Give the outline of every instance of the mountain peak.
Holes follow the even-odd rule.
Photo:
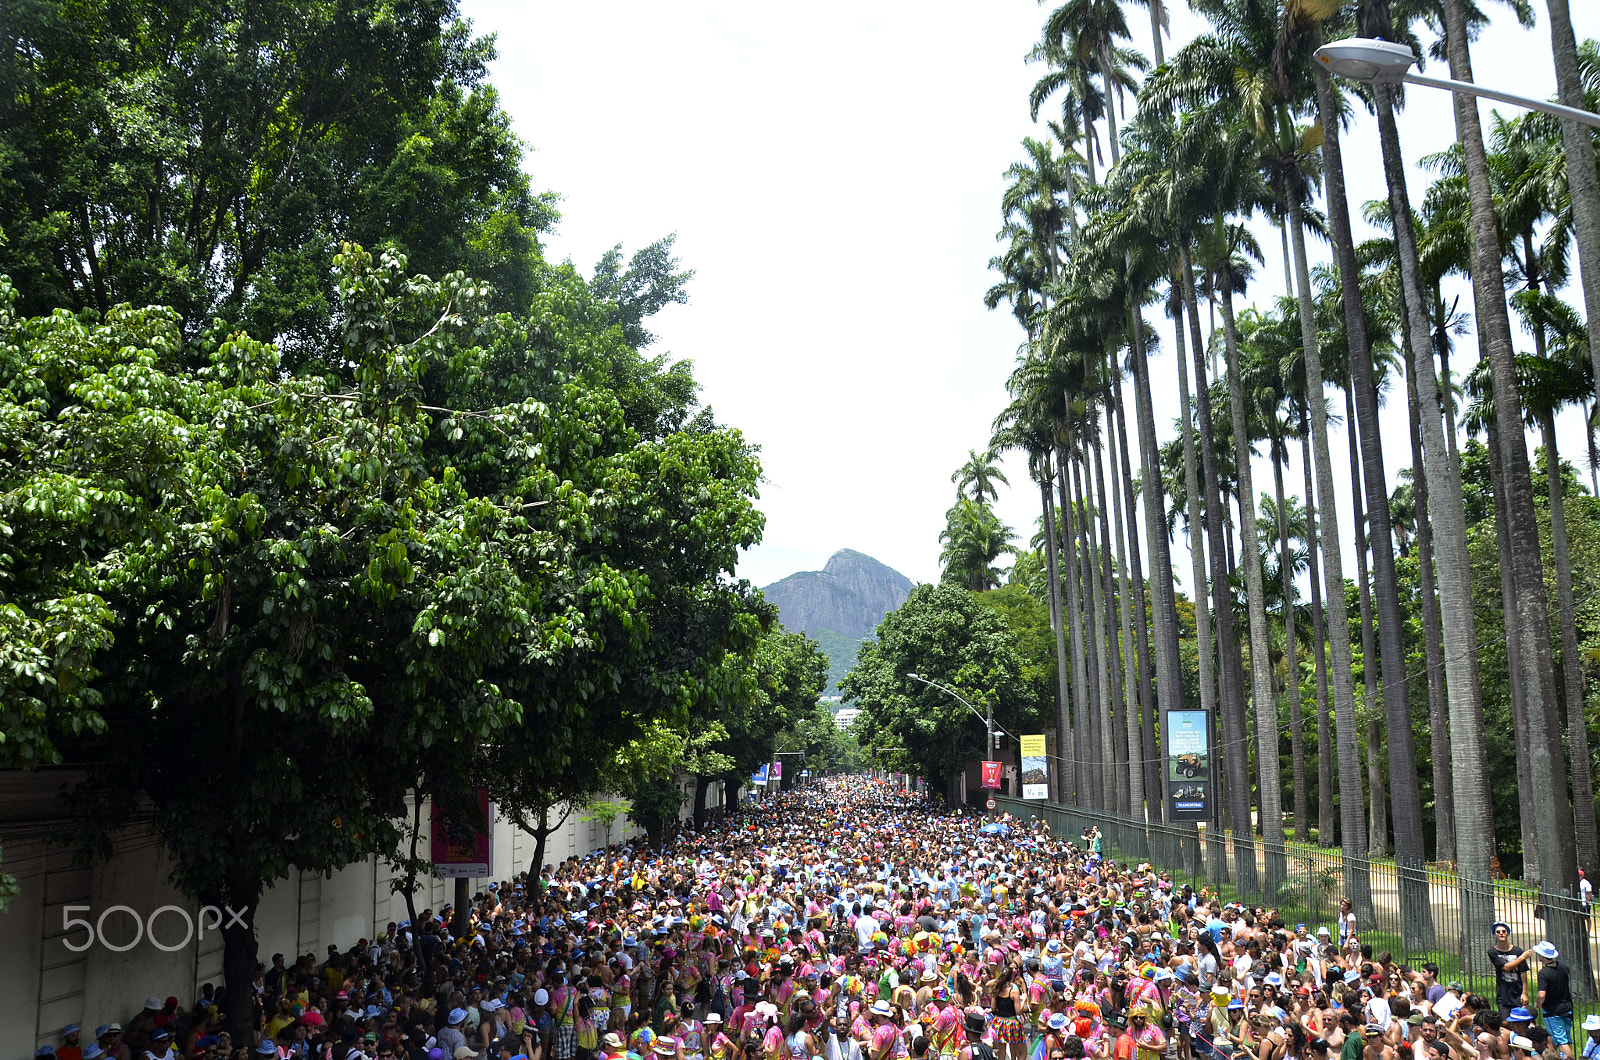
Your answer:
[[[768,600],[778,606],[784,627],[795,631],[832,630],[853,638],[869,636],[886,614],[902,604],[914,585],[905,576],[871,557],[851,549],[841,549],[831,556],[821,571],[798,572],[768,586],[762,590]]]

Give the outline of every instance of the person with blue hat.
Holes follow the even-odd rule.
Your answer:
[[[82,1048],[79,1043],[80,1029],[76,1023],[68,1023],[59,1033],[60,1044],[56,1048],[55,1054],[58,1060],[82,1060]]]
[[[1532,950],[1542,963],[1536,979],[1537,1003],[1551,1040],[1563,1055],[1570,1059],[1573,1054],[1572,1028],[1573,1002],[1570,986],[1570,971],[1567,965],[1559,959],[1559,950],[1548,940],[1541,940]]]

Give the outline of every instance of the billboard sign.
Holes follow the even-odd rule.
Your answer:
[[[1021,782],[1022,798],[1045,800],[1049,795],[1048,766],[1045,735],[1023,735],[1020,740],[1021,750]]]
[[[774,784],[782,781],[782,765],[781,760],[771,763],[769,776]]]
[[[492,808],[486,789],[478,789],[476,812],[460,820],[449,814],[436,803],[432,804],[430,836],[431,856],[436,874],[445,878],[488,878],[492,870],[493,823]]]
[[[997,789],[1001,788],[1002,763],[995,761],[983,761],[982,766],[982,776],[981,787],[985,789]]]
[[[1210,820],[1211,761],[1208,716],[1203,710],[1169,711],[1166,717],[1166,736],[1171,819],[1187,821]]]
[[[763,764],[752,776],[752,783],[763,785],[767,784],[769,775],[768,772],[769,768],[767,764]]]

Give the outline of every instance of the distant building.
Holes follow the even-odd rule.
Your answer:
[[[847,730],[851,727],[861,712],[858,708],[846,708],[835,713],[834,718],[837,728],[842,731]]]

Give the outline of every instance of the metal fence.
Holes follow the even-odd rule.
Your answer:
[[[1355,934],[1377,954],[1388,951],[1396,962],[1414,967],[1430,961],[1439,965],[1439,982],[1458,981],[1469,991],[1494,999],[1495,985],[1488,954],[1496,920],[1510,925],[1512,944],[1525,948],[1550,939],[1570,968],[1573,993],[1580,1015],[1600,1011],[1593,956],[1600,944],[1600,935],[1588,909],[1571,890],[1537,888],[1519,881],[1466,879],[1446,865],[1403,866],[1390,859],[1347,858],[1339,849],[1296,843],[1267,844],[1264,840],[1188,824],[1168,824],[1039,801],[996,798],[997,810],[1024,820],[1043,819],[1057,836],[1076,840],[1092,826],[1100,828],[1107,857],[1134,865],[1146,862],[1168,872],[1180,890],[1185,884],[1224,899],[1277,910],[1288,926],[1304,923],[1310,933],[1325,925],[1337,941],[1342,903],[1348,898],[1355,916]]]

